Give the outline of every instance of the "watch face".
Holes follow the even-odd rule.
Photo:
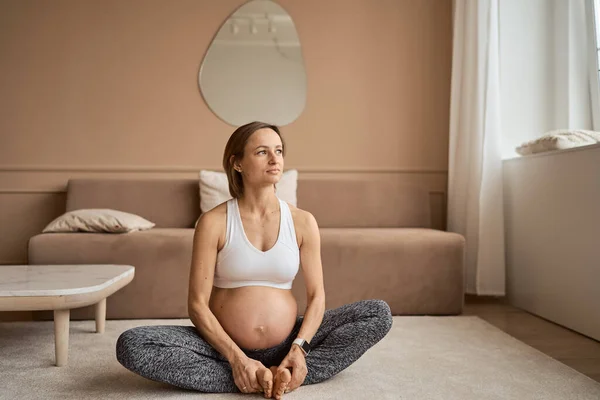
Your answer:
[[[304,341],[302,344],[302,346],[303,350],[307,353],[309,353],[311,349],[310,344],[309,346],[308,342]]]

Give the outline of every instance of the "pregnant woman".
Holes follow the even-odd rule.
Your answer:
[[[393,325],[389,306],[383,300],[364,300],[325,311],[325,296],[321,261],[319,228],[312,214],[290,205],[276,196],[275,186],[283,174],[285,146],[278,127],[260,122],[254,122],[237,128],[226,144],[222,163],[229,181],[229,191],[233,198],[202,214],[195,231],[190,275],[188,310],[193,326],[142,326],[125,331],[118,339],[116,349],[118,361],[128,369],[146,378],[204,392],[223,392],[264,393],[265,398],[281,399],[283,394],[304,385],[318,383],[330,378],[349,366],[386,335]],[[291,290],[293,281],[301,267],[307,293],[307,307],[303,316],[299,316],[296,302]]]

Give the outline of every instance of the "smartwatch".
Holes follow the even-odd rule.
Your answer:
[[[303,352],[305,356],[308,355],[311,350],[311,346],[309,342],[303,339],[299,338],[298,338],[293,341],[293,344],[295,344],[299,346]]]

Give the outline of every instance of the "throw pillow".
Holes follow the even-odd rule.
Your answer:
[[[199,174],[200,204],[201,213],[207,212],[218,205],[232,198],[229,192],[227,176],[224,172],[201,170]],[[281,179],[276,186],[276,195],[281,199],[295,206],[297,205],[297,196],[296,198],[298,171],[296,169],[283,172]]]
[[[155,224],[137,215],[110,209],[81,209],[68,212],[53,220],[43,231],[43,233],[74,232],[119,233],[131,232],[141,230],[145,230],[153,228]]]

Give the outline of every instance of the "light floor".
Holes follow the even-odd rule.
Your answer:
[[[507,304],[504,298],[482,297],[467,295],[465,299],[464,315],[475,315],[530,346],[584,374],[600,383],[600,342],[587,337],[556,324]],[[0,312],[0,321],[31,320],[31,312]]]
[[[504,298],[482,297],[466,295],[464,315],[475,315],[481,318],[517,339],[599,382],[600,382],[600,342],[549,321],[507,304]]]

